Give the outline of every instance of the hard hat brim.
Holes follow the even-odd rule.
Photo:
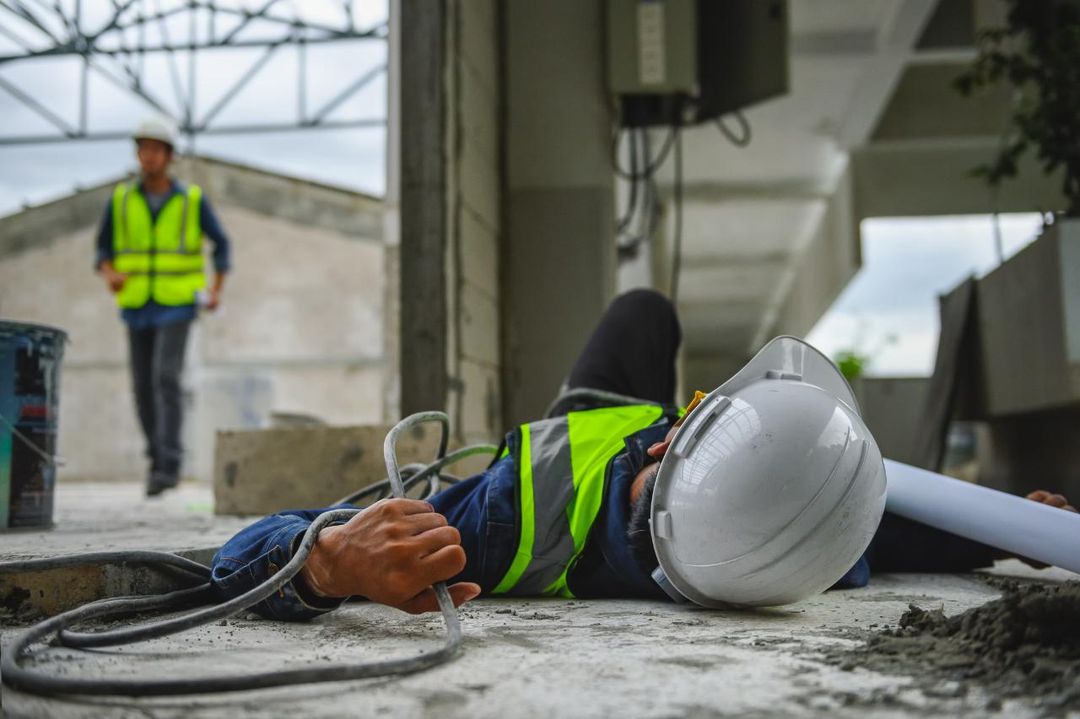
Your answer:
[[[775,373],[779,375],[797,376],[806,383],[818,386],[841,400],[861,416],[861,412],[851,387],[836,365],[824,354],[804,340],[790,336],[778,336],[765,345],[746,365],[717,389],[721,394],[729,395],[753,382]]]

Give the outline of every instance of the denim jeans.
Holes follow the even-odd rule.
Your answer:
[[[183,452],[181,437],[183,409],[182,405],[181,382],[185,352],[191,321],[169,323],[163,326],[143,329],[128,328],[132,379],[138,417],[147,443],[146,455],[151,459],[151,471],[174,475],[179,473]]]

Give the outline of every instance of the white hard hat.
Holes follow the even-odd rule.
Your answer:
[[[864,552],[876,530],[884,510],[886,481],[881,452],[862,419],[849,385],[831,361],[807,343],[794,337],[778,337],[767,344],[742,370],[706,397],[679,428],[662,460],[653,494],[650,523],[653,543],[659,563],[653,578],[674,598],[712,607],[729,605],[768,606],[791,603],[825,590],[843,576]]]
[[[175,149],[178,135],[176,125],[171,120],[161,117],[150,117],[142,121],[132,136],[134,140],[147,139],[156,140],[167,144]]]

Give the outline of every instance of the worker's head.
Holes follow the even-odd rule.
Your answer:
[[[156,177],[166,173],[173,156],[173,147],[167,143],[152,139],[143,138],[136,140],[137,152],[137,157],[142,175],[150,177]]]
[[[871,540],[884,508],[885,474],[879,449],[858,413],[857,404],[844,378],[829,360],[801,340],[784,336],[769,343],[746,367],[703,400],[663,441],[648,449],[651,460],[660,460],[642,469],[633,485],[629,543],[646,568],[659,564],[653,576],[670,595],[707,606],[730,605],[772,605],[793,602],[830,587],[853,565]]]
[[[176,131],[175,126],[171,121],[160,118],[148,118],[142,122],[133,135],[137,150],[136,153],[142,175],[149,177],[158,177],[166,173],[172,160],[176,143]]]

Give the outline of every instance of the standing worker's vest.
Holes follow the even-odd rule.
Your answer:
[[[633,405],[572,412],[568,415],[523,425],[519,429],[520,442],[514,457],[519,480],[520,534],[519,544],[508,571],[492,592],[498,594],[573,596],[567,584],[567,577],[576,559],[581,555],[604,498],[611,460],[625,448],[626,437],[651,425],[663,415],[663,408],[653,405]]]
[[[194,184],[168,198],[154,221],[144,195],[134,183],[121,183],[114,191],[112,201],[114,268],[128,277],[117,297],[117,302],[121,308],[140,308],[150,300],[166,306],[179,306],[195,304],[197,292],[205,287],[202,234],[200,221],[201,189]]]

